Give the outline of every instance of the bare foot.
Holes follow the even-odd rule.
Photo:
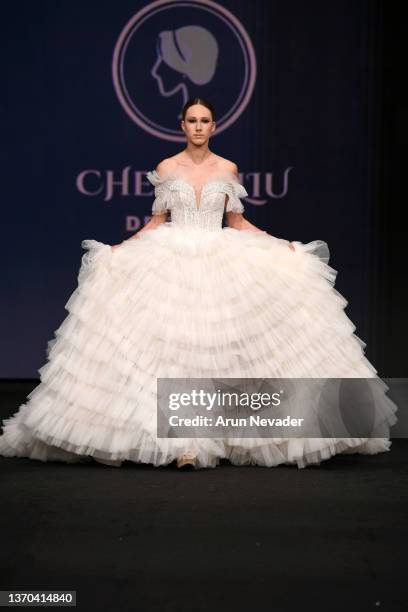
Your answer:
[[[181,455],[177,460],[177,467],[180,469],[184,470],[191,469],[195,468],[197,462],[197,458],[193,455],[189,453],[188,453]]]

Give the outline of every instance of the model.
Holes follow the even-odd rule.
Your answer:
[[[261,378],[377,378],[375,369],[364,356],[364,344],[354,333],[355,327],[343,310],[348,302],[333,288],[336,271],[328,265],[329,252],[325,242],[318,240],[305,244],[275,238],[246,220],[241,199],[248,195],[238,178],[238,166],[209,150],[209,141],[216,128],[214,109],[209,102],[195,97],[184,105],[181,126],[188,142],[184,150],[160,163],[147,176],[155,191],[151,220],[131,238],[114,247],[94,240],[83,240],[82,245],[87,251],[82,258],[77,287],[65,306],[69,313],[47,346],[47,363],[39,370],[41,381],[15,415],[4,421],[4,431],[0,439],[0,455],[72,462],[93,460],[116,466],[127,460],[160,466],[175,461],[179,468],[215,467],[223,457],[236,465],[263,465],[294,464],[301,468],[342,452],[377,453],[390,450],[389,437],[373,438],[158,438],[156,434],[157,378]],[[378,418],[389,426],[396,422],[395,406],[385,395]]]

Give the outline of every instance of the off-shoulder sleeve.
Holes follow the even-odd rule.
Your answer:
[[[244,213],[244,207],[240,199],[248,196],[248,193],[242,184],[235,180],[231,180],[228,184],[228,199],[225,210],[227,212]]]
[[[152,215],[157,215],[162,214],[166,212],[170,209],[170,205],[171,191],[169,188],[168,179],[160,176],[155,169],[152,171],[147,173],[146,176],[150,183],[155,187],[154,191],[155,199],[152,205]]]

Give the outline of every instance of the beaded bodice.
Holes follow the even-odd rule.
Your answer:
[[[194,187],[185,179],[175,176],[161,177],[156,170],[147,173],[147,178],[155,187],[155,198],[152,208],[152,215],[159,214],[170,211],[172,224],[179,226],[187,226],[210,230],[222,229],[223,213],[229,211],[241,213],[245,210],[239,198],[247,197],[248,193],[243,186],[233,175],[215,178],[206,182],[203,187],[198,201]]]

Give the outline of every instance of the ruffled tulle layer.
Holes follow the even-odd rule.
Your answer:
[[[16,415],[4,421],[4,434],[0,438],[0,454],[7,456],[24,456],[42,460],[80,461],[89,456],[107,460],[127,460],[165,466],[188,449],[198,457],[198,467],[215,467],[223,457],[237,465],[254,464],[271,466],[292,462],[300,467],[324,460],[339,452],[379,453],[389,449],[390,443],[386,438],[240,439],[173,439],[156,437],[156,386],[158,377],[291,378],[376,378],[376,370],[364,356],[364,343],[354,333],[355,327],[343,311],[348,302],[333,287],[337,272],[328,265],[329,253],[325,242],[294,243],[295,251],[290,250],[286,241],[274,238],[263,232],[239,231],[231,228],[209,231],[173,227],[166,222],[154,230],[144,232],[114,251],[108,245],[92,240],[83,241],[84,253],[78,279],[78,287],[65,305],[68,315],[47,346],[47,362],[39,371],[42,380]],[[379,418],[390,426],[396,422],[396,406],[385,397]]]

